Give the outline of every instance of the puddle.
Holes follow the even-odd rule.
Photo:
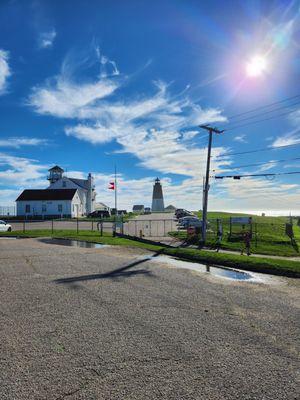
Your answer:
[[[174,267],[186,269],[208,274],[219,277],[232,280],[238,281],[259,282],[265,281],[255,273],[247,272],[241,270],[235,269],[219,266],[213,266],[181,260],[167,256],[158,256],[156,257],[152,257],[149,261],[153,262],[157,262],[164,263],[170,265]]]
[[[96,243],[82,241],[67,239],[56,239],[52,238],[54,239],[40,239],[39,241],[47,244],[67,246],[75,247],[88,248],[94,248],[96,249],[101,248],[108,247],[110,246]]]

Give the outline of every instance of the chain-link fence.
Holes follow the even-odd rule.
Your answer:
[[[143,220],[135,219],[127,221],[123,225],[123,233],[130,236],[136,237],[157,238],[168,237],[170,232],[178,231],[178,224],[177,220],[170,219],[161,219]]]
[[[76,219],[78,220],[68,220],[60,219],[58,220],[13,220],[8,222],[12,229],[12,231],[20,231],[24,233],[36,230],[44,231],[53,233],[56,231],[90,231],[97,231],[103,234],[104,232],[113,234],[114,228],[114,222],[96,221],[91,221]],[[121,233],[122,227],[119,222],[116,225],[116,231]]]
[[[56,231],[96,231],[109,233],[113,234],[113,231],[134,237],[157,238],[167,237],[169,233],[178,231],[178,221],[171,219],[143,220],[134,219],[123,222],[121,219],[116,222],[88,220],[83,220],[77,219],[72,220],[66,219],[38,220],[12,220],[6,221],[12,226],[12,231],[20,231],[24,233],[37,230],[54,233]]]
[[[250,224],[231,224],[229,219],[211,219],[208,221],[207,236],[209,239],[217,238],[219,232],[221,227],[222,235],[223,237],[232,242],[241,240],[245,232],[249,232],[251,234],[251,238],[256,238],[261,240],[272,241],[285,241],[290,239],[286,232],[286,223],[282,222],[272,223],[264,222],[255,222],[255,221]]]
[[[231,223],[230,218],[224,218],[222,219],[209,219],[207,230],[207,239],[206,244],[211,246],[221,247],[225,249],[240,250],[245,246],[247,240],[250,241],[251,248],[257,252],[262,252],[268,254],[274,254],[291,255],[299,252],[297,241],[300,240],[300,227],[296,224],[279,220],[275,222],[263,222],[254,220],[249,223],[241,224]],[[189,238],[186,231],[181,231],[180,235],[182,239],[190,240],[194,242],[201,241],[201,228],[198,236]]]

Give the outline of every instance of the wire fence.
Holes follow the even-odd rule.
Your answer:
[[[176,220],[170,219],[148,220],[137,220],[133,219],[125,222],[119,220],[115,222],[107,221],[84,220],[76,219],[72,220],[68,219],[36,220],[18,220],[12,219],[7,221],[11,227],[11,231],[21,231],[23,233],[36,230],[43,230],[52,232],[65,230],[80,231],[97,231],[101,233],[105,232],[113,234],[115,232],[124,234],[130,236],[135,237],[158,238],[167,237],[170,233],[178,231],[178,223]]]
[[[130,236],[135,237],[157,238],[168,237],[170,233],[178,231],[178,224],[177,220],[170,219],[163,219],[141,220],[135,219],[127,221],[123,225],[123,233]]]
[[[115,225],[113,222],[95,221],[89,221],[77,219],[73,220],[66,220],[62,219],[58,220],[52,220],[13,220],[8,222],[11,227],[11,231],[20,231],[24,233],[37,230],[42,231],[51,231],[52,234],[56,231],[62,231],[69,230],[78,232],[81,231],[90,231],[99,232],[100,234],[107,233],[113,233],[115,229]],[[116,231],[122,234],[122,227],[118,222],[116,225]]]
[[[287,223],[282,222],[270,223],[254,222],[250,224],[230,224],[230,219],[210,219],[208,225],[207,236],[210,238],[217,237],[221,226],[222,232],[222,236],[229,241],[234,241],[241,240],[246,231],[251,234],[251,239],[256,237],[262,240],[288,240],[289,236],[287,235],[286,228]]]
[[[182,229],[176,219],[168,219],[151,219],[153,220],[132,219],[125,222],[119,221],[116,222],[74,219],[40,220],[6,220],[11,226],[11,231],[20,231],[24,233],[37,230],[53,233],[60,231],[73,231],[77,232],[84,231],[97,232],[101,235],[118,233],[127,235],[133,237],[148,238],[154,240],[160,240],[172,236],[183,241],[198,243],[201,241],[201,227],[197,228],[191,236],[187,228]],[[207,244],[213,246],[218,244],[225,248],[238,250],[243,246],[246,232],[250,233],[251,246],[260,249],[280,247],[285,251],[288,247],[293,251],[298,252],[297,241],[300,240],[300,221],[295,220],[293,225],[286,223],[282,220],[274,222],[255,222],[255,220],[250,224],[231,224],[229,218],[221,219],[209,219],[207,230]]]

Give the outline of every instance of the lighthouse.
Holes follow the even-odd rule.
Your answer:
[[[160,182],[159,178],[157,178],[153,186],[152,206],[152,212],[164,212],[164,202],[163,195],[162,186]]]

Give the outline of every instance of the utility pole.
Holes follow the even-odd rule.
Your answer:
[[[204,186],[203,193],[203,202],[202,223],[202,242],[204,245],[206,241],[207,219],[208,197],[209,185],[210,164],[211,156],[212,138],[212,134],[215,133],[220,134],[224,132],[224,130],[219,130],[215,128],[211,127],[207,125],[201,125],[200,128],[207,130],[209,133],[208,149],[207,160],[206,173]]]

